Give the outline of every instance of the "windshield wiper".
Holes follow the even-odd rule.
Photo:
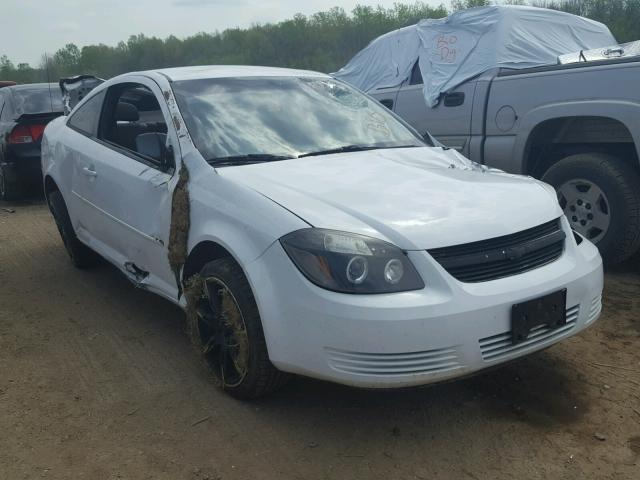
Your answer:
[[[294,156],[279,155],[267,154],[246,154],[242,155],[237,155],[222,157],[217,157],[206,161],[213,166],[227,166],[259,163],[297,158]]]
[[[309,152],[301,154],[297,156],[291,155],[258,154],[251,154],[235,155],[223,157],[217,157],[206,161],[214,167],[221,166],[229,166],[268,162],[298,158],[331,154],[338,153],[354,152],[378,149],[409,148],[420,146],[415,144],[386,146],[382,145],[347,145],[335,148]]]
[[[310,152],[299,155],[298,158],[338,153],[354,152],[378,149],[406,148],[419,146],[411,144],[412,145],[395,145],[391,146],[377,145],[379,146],[371,145],[348,145],[331,149]]]

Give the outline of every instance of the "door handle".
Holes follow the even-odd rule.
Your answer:
[[[452,107],[459,106],[463,104],[465,100],[465,92],[453,92],[445,94],[444,101],[444,105],[447,107]]]
[[[84,175],[92,178],[97,177],[97,172],[90,167],[83,167],[82,170]]]
[[[394,102],[392,99],[384,99],[379,102],[384,106],[391,110],[393,110],[393,106]]]

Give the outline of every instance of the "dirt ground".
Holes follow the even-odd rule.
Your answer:
[[[270,399],[249,403],[239,402],[218,391],[183,333],[183,313],[167,301],[133,287],[116,269],[106,264],[90,271],[77,271],[71,266],[46,207],[40,203],[11,205],[0,203],[0,480],[37,479],[401,479],[640,479],[640,262],[632,262],[607,275],[603,318],[584,333],[520,362],[470,379],[427,388],[398,391],[362,391],[298,377]]]

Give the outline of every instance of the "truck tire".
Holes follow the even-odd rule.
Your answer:
[[[597,245],[605,262],[611,265],[624,261],[636,252],[640,246],[640,175],[629,163],[613,156],[601,153],[589,153],[570,156],[553,165],[541,179],[556,188],[560,204],[573,228]]]
[[[59,191],[53,191],[48,196],[48,203],[64,245],[73,265],[79,269],[83,269],[91,267],[97,264],[100,258],[95,252],[81,242],[77,237],[73,228],[64,199]]]
[[[202,348],[203,355],[225,391],[234,397],[241,399],[251,399],[264,396],[271,393],[285,384],[290,375],[276,369],[269,359],[260,316],[251,288],[240,266],[233,259],[226,257],[209,262],[200,271],[200,292],[196,293],[195,318],[196,338]]]
[[[3,200],[8,201],[20,199],[24,194],[21,183],[12,167],[8,165],[0,165],[0,199]]]

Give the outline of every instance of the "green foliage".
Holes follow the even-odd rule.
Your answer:
[[[494,3],[496,3],[489,0],[453,0],[451,3],[452,10],[456,11],[476,7],[488,6]]]
[[[182,39],[171,36],[164,39],[138,34],[113,46],[101,44],[79,47],[71,43],[50,55],[44,56],[36,69],[25,63],[15,64],[4,55],[0,57],[0,80],[14,80],[20,83],[27,83],[51,80],[56,81],[61,77],[85,73],[107,78],[124,72],[174,66],[212,64],[251,64],[300,68],[329,72],[336,71],[372,40],[384,33],[415,23],[424,18],[442,18],[451,12],[443,5],[435,8],[421,1],[411,4],[396,4],[391,9],[359,5],[349,13],[338,7],[308,16],[298,14],[292,18],[278,23],[257,25],[247,29],[236,28],[214,33],[201,33]],[[640,39],[640,0],[452,0],[451,11],[490,4],[529,4],[566,11],[595,19],[608,25],[620,42]]]
[[[619,42],[623,43],[640,39],[640,0],[536,0],[532,3],[536,6],[560,10],[587,17],[596,20],[605,24],[609,27]]]
[[[19,70],[4,56],[0,61],[0,79],[11,79],[21,82],[44,81],[48,74],[52,81],[64,76],[86,73],[107,78],[124,72],[174,66],[212,64],[252,64],[303,68],[328,72],[337,70],[369,42],[383,33],[415,23],[424,18],[439,18],[447,15],[449,11],[442,5],[435,8],[421,1],[411,4],[397,4],[392,8],[357,6],[349,13],[338,7],[309,16],[297,15],[290,19],[274,24],[256,25],[247,29],[236,28],[214,33],[201,33],[182,39],[173,36],[163,39],[138,34],[113,47],[101,44],[79,47],[71,43],[48,57],[43,57],[38,67]]]

